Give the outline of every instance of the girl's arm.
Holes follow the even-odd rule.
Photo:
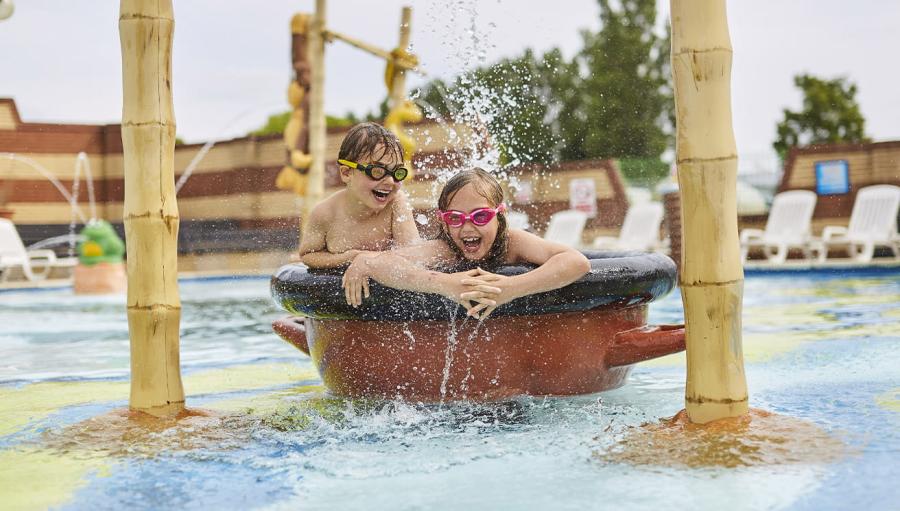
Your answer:
[[[454,256],[444,242],[437,240],[430,240],[415,246],[377,253],[362,254],[355,259],[345,273],[342,281],[347,302],[354,306],[359,306],[369,295],[368,278],[373,279],[383,285],[397,289],[437,294],[444,296],[470,309],[472,300],[490,305],[495,302],[487,297],[464,299],[460,296],[466,291],[478,290],[486,295],[499,293],[499,289],[491,285],[480,283],[470,286],[463,285],[463,280],[477,275],[477,270],[449,274],[427,269],[424,265],[433,265],[453,260]]]
[[[570,284],[590,271],[590,264],[585,256],[573,248],[545,240],[535,235],[521,230],[511,229],[509,233],[509,261],[514,262],[526,262],[538,265],[535,269],[523,274],[510,277],[494,274],[480,270],[477,277],[464,280],[463,283],[471,286],[486,285],[495,287],[501,290],[497,297],[492,297],[498,306],[520,297],[532,294],[553,290]],[[485,318],[496,306],[476,306],[474,312],[484,310],[480,317]],[[467,299],[478,299],[482,293],[474,289],[460,295]]]

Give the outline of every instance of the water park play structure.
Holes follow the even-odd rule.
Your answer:
[[[685,402],[688,415],[693,422],[703,423],[726,417],[743,415],[747,410],[747,393],[740,345],[740,320],[743,274],[740,263],[735,200],[736,159],[730,108],[730,80],[731,50],[723,1],[713,0],[702,2],[672,2],[673,45],[672,56],[678,116],[677,158],[683,207],[684,245],[681,284],[685,307],[688,374]],[[131,408],[157,415],[178,414],[185,407],[179,364],[179,337],[180,303],[177,288],[176,247],[179,218],[175,200],[173,159],[175,131],[171,92],[171,49],[174,18],[171,2],[121,1],[120,30],[123,61],[123,111],[122,134],[125,162],[125,200],[124,211],[128,256],[128,312],[132,357]],[[311,163],[306,199],[313,201],[321,197],[324,165],[323,55],[325,35],[325,0],[316,0],[316,11],[308,28],[310,64],[310,139]]]

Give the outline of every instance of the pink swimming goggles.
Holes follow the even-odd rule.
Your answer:
[[[487,224],[498,214],[506,211],[505,204],[501,204],[495,208],[482,208],[476,209],[468,213],[454,210],[444,211],[438,210],[437,212],[442,221],[451,227],[462,227],[467,221],[471,221],[475,226],[483,226]]]

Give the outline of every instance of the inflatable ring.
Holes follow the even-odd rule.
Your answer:
[[[585,311],[608,307],[624,307],[650,302],[666,295],[674,288],[676,281],[676,268],[672,259],[660,254],[636,252],[610,252],[584,251],[591,264],[591,271],[576,282],[559,289],[520,298],[497,308],[490,317],[516,316]],[[341,283],[341,274],[333,271],[310,270],[298,263],[281,267],[271,278],[271,293],[276,303],[291,313],[317,319],[330,319],[380,321],[450,320],[460,315],[461,306],[439,295],[397,290],[371,282],[370,295],[358,309],[347,305]],[[531,270],[533,266],[512,265],[499,268],[496,273],[508,276],[518,275]]]

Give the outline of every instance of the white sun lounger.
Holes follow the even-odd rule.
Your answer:
[[[27,280],[34,281],[45,279],[55,267],[72,267],[76,258],[58,259],[53,251],[48,249],[27,250],[22,241],[14,225],[10,220],[0,218],[0,282],[6,281],[14,269],[20,269]]]
[[[836,226],[827,226],[823,229],[822,238],[811,241],[811,250],[817,254],[818,262],[824,262],[827,258],[829,248],[837,246],[847,247],[854,261],[863,263],[871,261],[876,247],[884,246],[890,249],[896,259],[900,259],[900,236],[897,231],[897,218],[900,207],[900,187],[889,185],[875,185],[860,189],[855,200],[848,227]]]
[[[529,223],[529,218],[527,214],[523,212],[517,211],[508,211],[506,215],[508,227],[512,229],[528,230],[530,226]]]
[[[582,235],[587,219],[587,214],[581,211],[575,210],[566,210],[555,213],[551,217],[547,229],[544,235],[544,239],[577,248],[582,245]]]
[[[657,250],[663,248],[659,235],[660,226],[663,219],[664,211],[663,205],[658,202],[647,202],[636,204],[630,207],[627,212],[618,237],[597,237],[593,243],[593,248],[604,249],[636,250],[647,251]]]
[[[774,264],[782,264],[786,260],[789,250],[793,248],[800,248],[807,259],[811,258],[810,246],[811,236],[811,221],[817,198],[815,192],[803,190],[795,190],[780,193],[775,196],[764,230],[754,229],[745,229],[741,231],[740,237],[742,262],[746,262],[748,253],[751,248],[762,248],[767,260]]]

